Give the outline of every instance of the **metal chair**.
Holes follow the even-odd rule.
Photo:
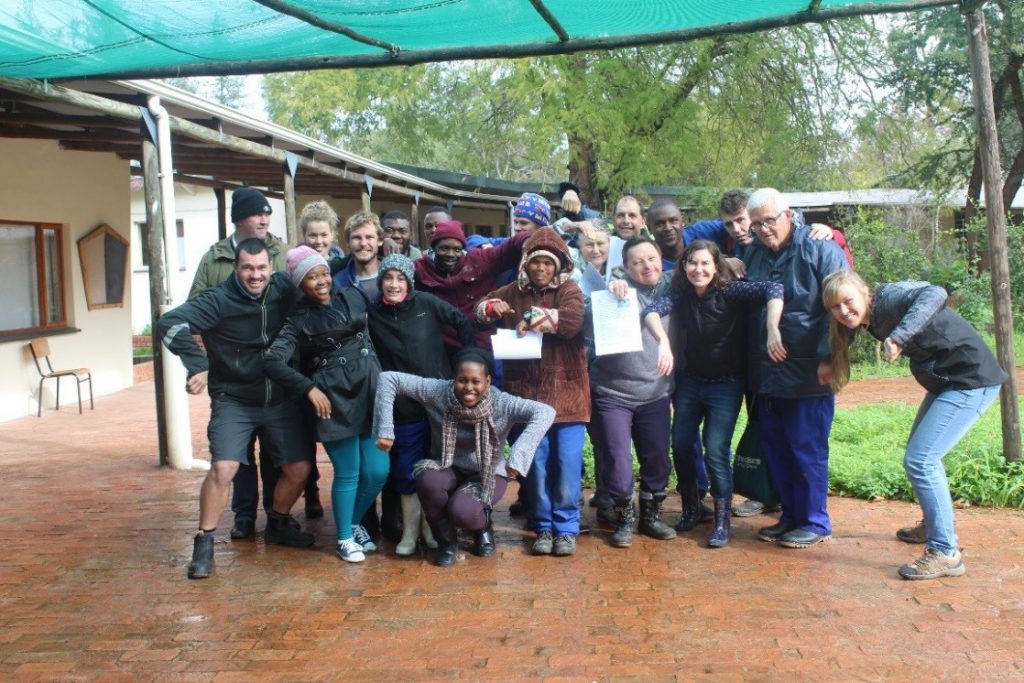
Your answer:
[[[67,376],[75,378],[77,383],[79,411],[82,415],[81,383],[89,382],[90,409],[94,410],[93,391],[91,380],[91,371],[86,368],[81,368],[62,370],[54,370],[49,358],[50,350],[48,342],[44,337],[30,341],[29,345],[38,371],[41,377],[39,384],[39,396],[37,417],[41,417],[43,383],[48,379],[54,379],[56,383],[56,409],[59,410],[60,402],[60,378]],[[43,366],[45,361],[45,371]]]

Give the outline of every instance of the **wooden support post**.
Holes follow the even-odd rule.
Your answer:
[[[372,210],[371,196],[368,192],[364,190],[361,194],[362,206],[362,210],[365,212],[371,212]]]
[[[150,136],[144,120],[141,133],[142,143],[142,161],[144,176],[144,190],[146,210],[147,249],[151,316],[151,326],[159,457],[159,465],[168,466],[168,445],[166,417],[164,404],[162,344],[156,333],[161,307],[167,303],[164,253],[163,206],[161,200],[160,178],[158,154],[155,142]]]
[[[286,227],[287,241],[289,248],[302,243],[301,237],[298,233],[295,190],[295,180],[289,171],[286,166],[284,174],[284,196]]]
[[[975,5],[965,13],[978,143],[984,187],[997,353],[1000,364],[1011,377],[1001,388],[1000,399],[1004,459],[1010,463],[1021,459],[1021,439],[1016,374],[1005,210],[1003,202],[997,127],[994,108],[986,28],[983,11]]]
[[[226,193],[224,187],[214,187],[214,193],[217,207],[218,223],[218,240],[224,240],[227,236],[227,218]]]

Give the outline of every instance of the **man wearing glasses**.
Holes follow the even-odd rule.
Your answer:
[[[828,313],[821,300],[821,283],[828,274],[848,267],[844,254],[834,241],[812,240],[809,228],[796,221],[793,212],[777,189],[765,188],[752,193],[747,204],[751,231],[759,238],[747,245],[744,256],[748,280],[781,282],[785,289],[785,304],[780,327],[787,358],[776,364],[767,355],[763,308],[750,329],[761,331],[750,366],[750,378],[756,394],[762,447],[783,508],[779,523],[759,530],[759,539],[790,548],[808,548],[831,537],[832,529],[827,509],[828,440],[834,414],[834,397],[828,383],[831,372],[828,347]]]

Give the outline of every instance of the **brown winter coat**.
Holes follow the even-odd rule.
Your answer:
[[[555,423],[589,422],[591,402],[586,354],[582,335],[585,309],[582,291],[574,281],[568,279],[555,287],[537,291],[524,276],[517,281],[493,291],[483,299],[477,309],[480,322],[491,322],[483,313],[488,299],[503,299],[516,313],[498,322],[499,326],[514,328],[523,318],[523,313],[533,307],[557,310],[557,331],[543,335],[541,360],[503,360],[503,390],[515,395],[548,404],[556,410]],[[573,265],[571,255],[563,240],[551,228],[542,228],[533,234],[523,246],[523,255],[519,270],[522,275],[530,253],[540,249],[557,254],[561,257],[562,275],[571,273]]]

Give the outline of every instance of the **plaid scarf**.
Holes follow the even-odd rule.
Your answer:
[[[439,470],[453,467],[458,429],[459,424],[470,424],[474,427],[476,452],[480,468],[480,483],[472,482],[463,487],[487,507],[491,506],[494,489],[495,475],[497,464],[503,455],[503,446],[498,437],[491,410],[491,395],[490,391],[472,408],[464,406],[450,389],[448,393],[446,410],[442,427],[442,452],[440,461],[427,459],[418,461],[414,467],[414,475],[425,469]]]

